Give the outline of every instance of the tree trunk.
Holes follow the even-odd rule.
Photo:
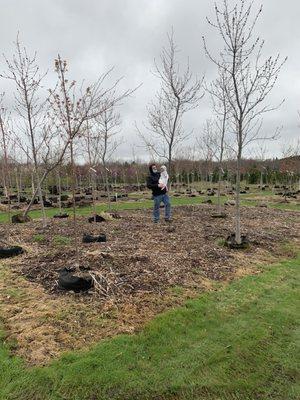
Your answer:
[[[108,172],[106,167],[106,163],[103,159],[102,164],[103,162],[104,171],[104,175],[106,191],[108,199],[108,207],[110,213],[111,211],[111,197],[109,184],[108,177]]]
[[[96,207],[95,190],[95,174],[92,172],[89,176],[90,181],[92,185],[92,204],[93,208],[94,222],[96,222]]]
[[[240,207],[240,180],[241,160],[241,148],[238,153],[237,160],[236,181],[236,194],[235,198],[236,202],[235,209],[236,207],[235,214],[235,239],[237,244],[241,244],[241,228]]]
[[[172,149],[170,146],[169,150],[168,161],[168,176],[169,174],[168,188],[169,192],[171,189],[171,181],[170,177],[171,177],[172,159]]]
[[[138,191],[140,191],[140,186],[139,177],[138,170],[136,170],[136,175],[137,183]]]
[[[46,215],[44,205],[43,197],[42,192],[40,179],[39,174],[36,168],[36,173],[37,187],[38,195],[40,200],[40,204],[41,208],[43,221],[42,220],[43,228],[45,228],[47,224],[46,219]]]
[[[218,213],[221,214],[222,210],[221,209],[221,193],[220,195],[221,189],[221,184],[222,174],[221,165],[219,165],[219,172],[218,179],[218,183],[217,206]]]
[[[36,196],[37,190],[36,192],[34,181],[34,175],[32,170],[31,177],[31,184],[32,192],[32,196]]]
[[[60,172],[58,169],[58,200],[59,210],[59,214],[62,214],[62,209],[61,192],[61,179]]]
[[[15,175],[16,181],[17,193],[17,197],[18,205],[20,205],[20,185],[18,173],[18,169],[16,169],[16,173]]]
[[[74,236],[76,255],[76,268],[79,268],[79,258],[78,237],[77,228],[76,207],[75,193],[76,189],[76,172],[74,160],[73,145],[73,140],[71,140],[70,143],[71,164],[72,170],[72,192],[73,200],[72,204],[73,212],[73,222]]]
[[[25,218],[28,214],[31,208],[38,193],[38,187],[35,188],[34,183],[34,178],[33,171],[31,175],[32,185],[32,197],[30,201],[30,202],[27,207],[23,213],[23,215]],[[45,173],[41,179],[42,183],[43,182]]]
[[[8,202],[8,221],[10,224],[11,220],[11,202],[10,195],[11,189],[10,191],[11,186],[9,177],[8,158],[6,140],[6,134],[5,132],[2,118],[0,116],[0,125],[1,129],[3,146],[4,158],[3,180],[4,189],[4,193],[6,198]]]
[[[46,217],[44,205],[42,195],[41,186],[41,182],[43,182],[45,178],[45,172],[42,177],[41,179],[36,171],[37,185],[35,189],[34,182],[34,176],[33,171],[31,177],[32,181],[32,197],[30,202],[24,212],[23,211],[23,215],[25,218],[28,214],[33,204],[35,198],[38,194],[40,201],[43,218],[43,227],[46,227]]]

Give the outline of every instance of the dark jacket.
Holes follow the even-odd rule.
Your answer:
[[[160,173],[158,172],[154,173],[152,170],[152,166],[150,166],[149,169],[150,174],[149,175],[147,179],[147,187],[152,190],[152,195],[155,196],[166,194],[166,189],[162,189],[158,187],[158,182],[160,177]]]

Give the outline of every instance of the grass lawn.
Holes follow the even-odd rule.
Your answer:
[[[112,203],[112,210],[124,210],[147,209],[153,207],[153,201],[142,199],[134,202],[122,201],[116,203]],[[171,200],[172,206],[178,206],[200,204],[207,198],[206,196],[192,197],[184,197],[180,198],[171,196]],[[282,209],[283,210],[300,211],[300,206],[296,204],[283,204],[270,202],[267,206],[274,208]],[[85,216],[92,214],[92,206],[82,207],[77,209],[77,214]],[[257,201],[253,201],[248,199],[243,200],[243,197],[249,198],[249,195],[241,195],[241,205],[246,206],[257,206]],[[46,208],[46,215],[51,218],[60,211],[58,208]],[[103,203],[96,205],[96,209],[97,213],[108,210],[107,204]],[[41,210],[34,210],[28,214],[33,218],[41,218]],[[4,212],[0,212],[0,223],[4,223],[8,222],[8,214]],[[217,197],[208,197],[212,200],[213,204],[217,203]],[[68,212],[72,216],[72,209],[63,209],[64,212]],[[226,202],[227,198],[225,196],[221,198],[222,203]],[[12,213],[13,215],[21,212],[17,211]]]
[[[45,367],[28,368],[17,357],[11,357],[3,338],[0,343],[0,400],[115,400],[153,399],[192,400],[265,400],[270,399],[295,400],[300,398],[299,377],[299,318],[300,300],[299,296],[300,254],[297,259],[266,267],[262,274],[245,277],[230,284],[225,288],[203,294],[198,299],[187,302],[185,306],[163,314],[154,319],[141,333],[132,336],[122,335],[101,342],[90,350],[67,354],[58,360]]]

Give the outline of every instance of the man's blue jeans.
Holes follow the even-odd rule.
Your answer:
[[[171,218],[171,205],[169,197],[167,194],[162,194],[153,197],[154,202],[153,217],[153,221],[155,222],[159,221],[160,215],[160,205],[162,201],[165,207],[165,219],[168,220]]]

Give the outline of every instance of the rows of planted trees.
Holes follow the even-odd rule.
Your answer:
[[[300,156],[293,156],[287,158],[268,160],[242,159],[241,179],[247,185],[261,185],[265,184],[274,186],[285,185],[295,189],[299,187],[300,167]],[[229,184],[234,184],[236,180],[235,160],[224,160],[221,177],[219,173],[218,163],[214,160],[209,161],[185,159],[173,159],[170,176],[172,182],[176,184],[211,183],[218,183],[219,179]],[[0,169],[2,173],[0,179],[0,201],[5,204],[8,187],[11,191],[11,195],[18,199],[30,196],[35,192],[35,183],[31,164],[16,163],[15,159],[9,158],[6,168],[4,161],[0,159]],[[107,180],[110,186],[117,188],[123,187],[133,191],[142,189],[148,173],[148,163],[132,161],[107,161]],[[75,169],[76,189],[87,188],[95,184],[97,189],[106,191],[106,175],[102,163],[93,165],[93,172],[88,164],[76,164]],[[54,169],[43,182],[42,191],[44,195],[57,193],[60,185],[63,191],[70,190],[71,174],[70,164],[61,163],[59,175]]]

